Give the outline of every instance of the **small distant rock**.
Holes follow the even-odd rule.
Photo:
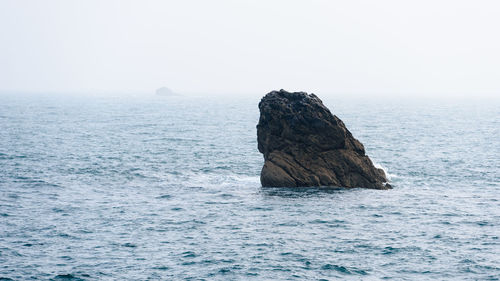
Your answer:
[[[261,172],[261,182],[263,187],[305,187],[318,186],[357,187],[377,189],[390,189],[384,170],[375,167],[365,152],[364,146],[356,139],[352,135],[341,120],[330,112],[316,95],[303,92],[289,92],[281,90],[268,93],[259,103],[260,119],[257,126],[258,148],[264,155],[265,162]]]
[[[178,94],[174,92],[170,89],[166,87],[162,87],[156,90],[156,95],[165,96],[177,96]]]

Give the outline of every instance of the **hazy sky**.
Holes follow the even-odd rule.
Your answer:
[[[362,94],[500,96],[500,1],[421,0],[417,1],[391,0],[364,1],[274,0],[259,1],[187,0],[170,1],[52,0],[0,0],[0,91],[69,92],[134,92],[149,93],[164,85],[182,93],[206,93],[263,94],[273,89],[305,90],[319,93]]]

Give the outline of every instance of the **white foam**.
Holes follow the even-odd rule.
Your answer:
[[[399,177],[395,174],[389,173],[387,169],[380,164],[378,163],[373,162],[374,166],[379,169],[382,169],[386,175],[389,182],[394,178],[395,178]]]
[[[249,176],[237,174],[229,174],[207,173],[201,173],[191,172],[184,175],[186,176],[188,185],[210,187],[215,187],[237,185],[256,185],[260,184],[260,176]]]

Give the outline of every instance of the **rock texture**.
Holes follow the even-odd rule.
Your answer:
[[[302,92],[289,92],[282,90],[270,92],[259,102],[260,118],[257,128],[258,144],[259,151],[264,154],[265,161],[261,174],[261,182],[263,187],[300,187],[319,186],[358,187],[378,189],[386,189],[390,188],[384,171],[375,167],[365,152],[363,145],[356,139],[352,135],[341,120],[330,112],[316,95]]]

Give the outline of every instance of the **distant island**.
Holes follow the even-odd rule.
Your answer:
[[[166,87],[161,87],[156,90],[156,95],[165,96],[177,96],[180,95],[170,89]]]

